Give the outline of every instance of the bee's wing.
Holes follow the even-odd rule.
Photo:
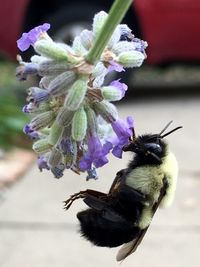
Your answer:
[[[118,252],[116,258],[117,261],[121,261],[123,260],[131,254],[135,252],[137,248],[140,244],[143,238],[146,233],[147,229],[148,231],[148,226],[146,229],[140,231],[140,233],[137,238],[123,245]]]
[[[121,182],[126,171],[126,169],[123,169],[118,172],[117,173],[115,178],[110,188],[109,193],[110,194],[116,190],[117,190]]]
[[[137,248],[140,244],[144,237],[149,227],[148,225],[148,227],[140,231],[138,237],[127,243],[122,246],[118,252],[116,258],[117,261],[121,261],[123,260],[131,254],[135,252]],[[163,181],[163,186],[161,189],[160,194],[158,200],[153,206],[152,209],[154,215],[161,202],[166,192],[166,191],[168,184],[166,178],[164,178]]]

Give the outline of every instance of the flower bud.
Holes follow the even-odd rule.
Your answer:
[[[72,165],[74,165],[74,167],[77,163],[78,149],[77,141],[76,143],[74,140],[73,145],[73,152]]]
[[[85,49],[89,50],[91,47],[93,43],[94,35],[93,37],[93,32],[85,29],[85,30],[82,31],[80,35],[80,39],[82,44]]]
[[[37,114],[43,112],[49,111],[50,110],[50,106],[49,103],[45,102],[42,102],[38,104],[40,105],[35,105],[35,103],[34,102],[30,102],[30,103],[24,106],[23,108],[23,112],[26,113]]]
[[[42,88],[47,89],[51,81],[54,80],[56,76],[52,75],[53,76],[46,76],[42,77],[39,83],[39,86]]]
[[[53,176],[58,179],[62,177],[63,176],[63,172],[65,168],[65,166],[62,162],[60,163],[56,166],[51,168],[51,172],[55,175]]]
[[[121,33],[120,30],[121,29],[117,26],[110,39],[107,45],[110,49],[111,48],[120,40]]]
[[[26,80],[28,75],[36,75],[38,72],[38,65],[34,63],[23,63],[23,64],[16,68],[16,76],[20,81],[22,80]]]
[[[37,55],[33,55],[30,59],[31,62],[37,64],[39,64],[49,59],[45,58],[47,57]]]
[[[104,74],[104,76],[106,75],[107,71],[107,69],[102,62],[98,62],[95,67],[93,71],[92,76],[94,78],[96,78],[101,75]]]
[[[67,44],[62,42],[63,43],[57,43],[57,45],[65,49],[66,52],[67,50],[67,53],[74,54],[74,51],[71,46]]]
[[[135,51],[136,49],[136,48],[133,42],[123,41],[118,42],[117,45],[116,43],[112,49],[113,52],[117,55],[122,54],[120,53],[131,51]]]
[[[116,101],[120,100],[123,96],[122,91],[117,89],[116,87],[112,86],[106,86],[101,88],[103,98],[108,101]]]
[[[74,149],[73,142],[72,142],[70,137],[66,137],[68,138],[62,138],[61,142],[60,143],[60,148],[63,154],[66,155],[73,155],[74,151]]]
[[[97,36],[101,30],[108,16],[108,14],[106,12],[102,11],[101,11],[95,15],[94,18],[93,23],[93,27],[92,25],[94,35]]]
[[[55,117],[55,116],[54,112],[50,111],[49,111],[42,113],[38,115],[31,120],[30,124],[29,124],[32,130],[36,130],[36,131],[40,129],[44,128],[51,125]]]
[[[84,55],[88,52],[87,51],[86,49],[82,44],[80,36],[76,36],[73,42],[72,49],[73,47],[73,50],[77,53],[75,54]]]
[[[120,30],[121,34],[121,38],[120,39],[124,40],[128,40],[128,39],[130,40],[134,38],[134,34],[133,36],[132,31],[126,24],[119,24],[119,26],[118,26]]]
[[[64,158],[65,164],[67,169],[72,168],[73,165],[77,165],[77,159],[78,149],[77,142],[73,141],[73,143],[70,139],[70,143],[68,143],[66,148],[64,149],[67,150],[65,154],[64,152],[65,156]]]
[[[37,52],[43,56],[45,56],[45,57],[57,60],[65,60],[68,62],[73,62],[72,58],[67,52],[64,48],[54,42],[47,40],[40,40],[36,42],[34,46],[35,51]]]
[[[51,75],[57,75],[70,69],[72,65],[66,62],[61,61],[61,62],[54,60],[48,60],[41,62],[38,66],[38,74],[42,76]]]
[[[62,108],[61,108],[56,118],[56,120],[60,126],[65,127],[69,125],[72,121],[73,115],[74,115],[74,111],[69,110],[65,107],[64,107]]]
[[[120,80],[115,80],[111,82],[109,86],[105,86],[101,88],[102,94],[105,99],[109,101],[115,101],[119,100],[124,97],[125,94],[128,88],[128,87],[125,83],[121,83]]]
[[[48,161],[48,165],[52,166],[50,167],[54,167],[56,166],[60,163],[62,159],[62,155],[60,151],[54,147],[53,147],[50,153]]]
[[[65,139],[70,138],[71,141],[71,124],[69,124],[65,127],[64,127],[62,135],[62,138]],[[71,121],[72,123],[72,118]],[[73,119],[73,116],[72,117]]]
[[[47,89],[48,93],[52,95],[59,95],[64,94],[69,87],[73,84],[76,79],[76,74],[72,71],[66,71],[68,72],[64,72],[59,75],[53,80],[50,83]]]
[[[33,147],[32,147],[35,152],[39,154],[43,154],[49,151],[52,147],[48,142],[47,139],[43,139],[36,141],[33,145]]]
[[[92,77],[95,78],[93,82],[93,87],[99,87],[103,84],[105,77],[108,72],[107,68],[106,68],[102,62],[98,62],[94,69],[93,74],[92,72]]]
[[[136,67],[140,67],[142,64],[145,58],[145,57],[141,52],[137,51],[129,51],[127,52],[123,52],[119,54],[117,61],[125,67],[129,68]]]
[[[75,112],[72,122],[72,136],[75,141],[82,141],[84,138],[86,134],[87,126],[87,118],[86,113],[84,109],[85,108],[80,108],[79,110]]]
[[[71,168],[73,160],[73,156],[74,155],[68,154],[64,156],[64,161],[66,168],[67,169]]]
[[[92,134],[94,134],[98,132],[98,128],[96,116],[95,112],[89,107],[85,108],[85,109],[87,117],[88,131]]]
[[[28,95],[27,100],[35,103],[36,104],[40,103],[41,102],[46,101],[49,97],[49,93],[45,90],[38,87],[32,87],[28,89]]]
[[[50,133],[48,137],[48,141],[51,145],[55,145],[58,141],[62,133],[63,129],[57,122],[58,121],[55,121],[52,126],[50,130]]]
[[[107,101],[103,100],[105,101],[97,102],[96,101],[93,105],[94,109],[106,122],[111,123],[117,119],[118,117],[117,108],[116,110],[115,106]]]
[[[64,104],[67,109],[72,110],[77,110],[82,102],[83,102],[87,89],[87,81],[82,79],[79,79],[78,81],[77,79],[71,87],[65,99],[65,103]]]

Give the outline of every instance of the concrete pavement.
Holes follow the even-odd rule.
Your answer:
[[[107,191],[117,171],[125,166],[130,156],[126,155],[122,161],[111,156],[109,164],[98,171],[100,180],[85,182],[84,175],[78,176],[70,172],[66,172],[65,176],[59,180],[53,179],[48,171],[40,173],[35,166],[18,182],[9,190],[5,194],[5,200],[0,207],[0,267],[77,267],[81,266],[88,267],[118,266],[115,257],[118,249],[99,248],[93,246],[79,236],[76,213],[87,206],[80,200],[75,203],[69,211],[64,211],[62,201],[68,198],[70,194],[89,188],[103,191]],[[137,134],[148,132],[158,133],[169,120],[174,119],[173,127],[184,125],[183,129],[169,136],[168,140],[179,162],[180,170],[176,196],[173,206],[165,210],[158,210],[150,228],[143,241],[136,253],[123,262],[123,266],[158,267],[200,267],[200,210],[199,206],[200,200],[200,168],[199,164],[200,138],[200,128],[199,124],[200,112],[200,98],[197,96],[188,98],[153,100],[142,100],[135,102],[122,103],[119,107],[120,113],[123,118],[132,114],[135,120]]]

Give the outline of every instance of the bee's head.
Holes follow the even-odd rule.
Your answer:
[[[133,136],[130,140],[129,144],[123,147],[123,151],[131,151],[152,161],[152,160],[156,163],[161,163],[162,161],[163,156],[165,156],[166,148],[166,144],[163,140],[163,138],[175,131],[183,127],[181,126],[177,127],[174,129],[164,134],[163,133],[168,127],[172,122],[173,121],[170,121],[159,134],[149,134],[136,137],[134,131],[133,132]]]

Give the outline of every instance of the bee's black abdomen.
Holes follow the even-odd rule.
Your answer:
[[[102,216],[103,215],[102,211],[98,211],[93,209],[88,209],[78,213],[77,216],[80,222],[80,227],[81,227],[80,231],[83,236],[94,244],[98,246],[107,247],[115,247],[128,242],[132,240],[137,236],[139,232],[139,228],[134,227],[133,223],[125,220],[121,221],[116,221],[114,222],[107,219]]]

